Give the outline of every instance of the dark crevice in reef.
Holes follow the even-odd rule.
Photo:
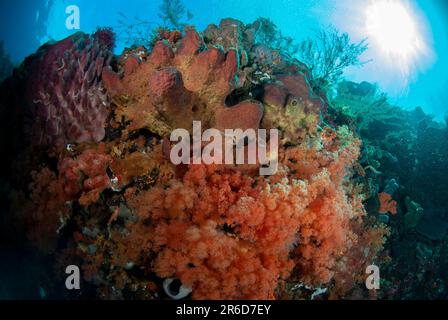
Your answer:
[[[262,85],[255,85],[248,88],[247,87],[239,88],[238,88],[234,90],[226,97],[225,104],[227,107],[231,107],[236,105],[241,102],[247,100],[255,100],[261,102],[262,102],[263,98],[264,90]]]
[[[133,131],[129,134],[129,138],[130,140],[134,140],[142,136],[146,139],[147,145],[149,145],[154,139],[159,140],[162,138],[160,136],[145,128],[142,128],[135,131]]]

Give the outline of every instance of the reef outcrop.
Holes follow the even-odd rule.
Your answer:
[[[448,179],[442,168],[446,166],[448,156],[447,139],[448,130],[445,125],[434,120],[432,116],[425,114],[421,107],[409,110],[389,104],[386,94],[381,94],[376,86],[367,82],[357,83],[345,81],[339,84],[338,93],[329,112],[331,121],[347,125],[357,132],[363,143],[359,163],[365,175],[356,178],[366,189],[365,209],[372,215],[376,215],[390,226],[391,233],[386,248],[390,253],[391,261],[382,267],[382,277],[387,278],[383,286],[382,297],[389,299],[438,299],[446,297],[447,287],[443,285],[448,262],[446,258],[448,221],[445,196],[448,190]]]
[[[357,174],[357,160],[360,153],[360,142],[347,127],[326,126],[321,120],[325,102],[309,89],[306,66],[282,55],[280,51],[256,43],[257,26],[226,18],[219,26],[211,26],[201,33],[190,27],[183,33],[166,31],[164,39],[156,43],[150,52],[143,48],[133,48],[111,61],[109,35],[101,33],[98,37],[78,34],[55,44],[48,44],[27,62],[33,62],[25,81],[30,84],[26,97],[36,120],[31,131],[31,144],[24,146],[26,155],[40,165],[29,169],[30,186],[24,188],[14,187],[14,222],[25,228],[30,240],[43,254],[54,253],[59,266],[74,261],[80,264],[85,281],[95,288],[97,297],[153,299],[165,297],[163,279],[177,279],[194,299],[253,299],[302,298],[315,288],[326,287],[328,297],[347,297],[363,279],[366,266],[375,262],[388,232],[384,226],[365,216],[362,188],[351,178]],[[191,132],[193,120],[201,121],[203,129],[279,129],[280,140],[278,153],[279,169],[273,176],[259,176],[244,166],[212,164],[175,165],[169,161],[169,135],[174,129],[183,128]]]

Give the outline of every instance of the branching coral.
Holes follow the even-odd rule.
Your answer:
[[[158,16],[162,19],[165,26],[179,30],[183,29],[184,24],[181,21],[186,14],[188,20],[192,20],[192,15],[185,7],[180,0],[163,0],[162,4],[159,7],[160,12]]]
[[[186,27],[185,18],[190,21],[193,17],[191,12],[187,10],[180,0],[163,0],[159,7],[158,17],[162,20],[162,24],[143,19],[142,19],[137,16],[132,19],[121,12],[119,13],[120,17],[118,21],[117,31],[121,40],[127,45],[134,48],[143,46],[147,49],[151,50],[156,43],[161,40],[166,39],[165,34],[171,30],[180,33]]]
[[[265,45],[269,47],[279,51],[283,54],[286,54],[292,57],[298,52],[299,47],[292,38],[284,36],[278,28],[273,21],[268,18],[260,17],[254,23],[255,28],[256,26],[255,41],[256,43]]]
[[[131,18],[120,11],[118,21],[118,25],[114,29],[116,30],[118,38],[126,45],[130,47],[144,46],[149,49],[153,48],[152,47],[152,37],[155,35],[153,30],[157,25],[156,23],[137,17]]]
[[[359,60],[360,55],[367,50],[366,38],[358,43],[351,43],[348,33],[341,33],[331,26],[326,30],[320,31],[316,33],[315,38],[306,40],[299,44],[298,58],[307,65],[310,70],[312,77],[312,88],[317,92],[326,90],[336,85],[340,79],[345,68],[351,66],[359,66],[366,63]]]

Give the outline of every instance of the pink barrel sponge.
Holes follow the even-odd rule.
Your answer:
[[[41,47],[37,53],[31,57],[31,64],[30,73],[27,83],[27,101],[31,108],[31,114],[33,118],[31,127],[32,143],[36,145],[47,145],[59,147],[69,143],[94,142],[101,141],[105,135],[105,123],[108,113],[109,100],[102,85],[101,75],[104,67],[108,66],[111,60],[114,37],[110,30],[102,29],[92,36],[87,35],[80,32],[56,43],[48,43]]]

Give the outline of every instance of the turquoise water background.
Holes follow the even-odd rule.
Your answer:
[[[410,65],[408,72],[403,72],[397,67],[398,63],[384,56],[375,41],[369,40],[369,49],[362,58],[371,62],[363,67],[348,69],[345,75],[350,80],[376,82],[389,96],[391,102],[406,108],[420,106],[428,113],[434,114],[441,122],[448,108],[448,0],[396,0],[402,2],[411,12],[428,48],[426,54],[421,56]],[[42,44],[51,39],[59,40],[75,32],[66,28],[65,23],[67,16],[65,10],[68,5],[76,5],[80,8],[81,20],[81,31],[92,32],[99,26],[118,27],[118,20],[122,13],[131,19],[138,18],[152,23],[156,26],[161,23],[157,13],[161,0],[100,0],[96,1],[80,0],[19,0],[6,2],[2,1],[0,5],[0,40],[4,41],[6,50],[17,65],[27,56],[32,53]],[[209,23],[219,23],[221,18],[232,17],[249,23],[261,16],[271,18],[286,36],[290,36],[299,41],[313,35],[314,30],[332,25],[341,30],[349,33],[353,41],[358,41],[366,37],[365,26],[365,11],[371,0],[228,0],[183,0],[185,7],[194,14],[193,19],[189,23],[196,25],[199,30],[204,30]],[[119,54],[124,49],[124,43],[119,41],[116,50]]]

